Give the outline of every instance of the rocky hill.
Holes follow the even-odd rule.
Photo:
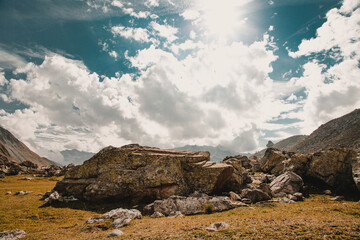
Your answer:
[[[301,153],[311,153],[320,151],[325,149],[342,147],[353,148],[357,149],[360,148],[360,109],[357,109],[352,112],[341,117],[330,121],[322,125],[309,136],[289,149],[291,151]]]
[[[41,167],[42,166],[49,166],[54,164],[54,163],[46,159],[41,157],[29,149],[25,144],[20,141],[12,134],[7,130],[1,127],[0,128],[0,155],[5,156],[5,157],[18,163],[23,163],[21,162],[29,161],[36,164]]]
[[[280,150],[289,151],[293,146],[302,141],[307,137],[309,136],[305,135],[295,135],[280,141],[272,146],[272,148],[275,148]],[[263,157],[267,149],[264,149],[260,151],[255,153],[254,155],[258,157]]]

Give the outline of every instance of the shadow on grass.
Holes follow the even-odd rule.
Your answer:
[[[67,208],[79,210],[89,211],[102,214],[116,208],[134,209],[142,210],[143,208],[146,204],[136,205],[135,206],[125,202],[104,201],[98,202],[89,202],[83,201],[77,200],[79,201],[67,202],[68,203],[62,202],[56,202],[49,204],[51,203],[46,202],[38,208],[45,208],[49,207],[58,208]]]

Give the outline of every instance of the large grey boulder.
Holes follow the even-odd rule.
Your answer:
[[[74,167],[67,172],[63,180],[58,182],[54,189],[60,194],[64,196],[73,196],[81,200],[93,201],[104,200],[112,200],[129,201],[134,204],[143,201],[168,198],[173,195],[181,195],[186,196],[196,191],[208,194],[213,194],[222,191],[224,186],[230,179],[234,171],[234,167],[225,163],[217,163],[209,161],[210,157],[208,152],[201,152],[170,150],[166,150],[155,148],[145,147],[135,144],[124,146],[120,148],[110,147],[105,148],[82,165]]]
[[[300,176],[293,172],[287,172],[279,176],[273,181],[270,183],[270,187],[273,196],[277,196],[280,193],[284,193],[293,194],[297,192],[301,192],[304,184],[302,179]]]
[[[14,229],[16,230],[11,230],[0,232],[0,240],[14,240],[18,239],[23,238],[26,236],[26,232],[22,230],[18,229]]]
[[[277,176],[283,173],[284,166],[283,161],[287,159],[287,154],[285,151],[281,151],[277,149],[272,148],[268,148],[265,153],[263,157],[260,160],[260,166],[263,172],[273,174]]]
[[[245,156],[240,156],[239,154],[238,158],[234,157],[235,158],[230,158],[230,157],[223,160],[222,163],[227,164],[232,166],[234,170],[229,179],[225,184],[223,187],[223,191],[228,192],[232,191],[237,192],[241,192],[241,191],[246,185],[246,184],[251,182],[251,178],[249,177],[244,165],[246,166],[251,165],[247,162],[249,161],[247,157]],[[245,160],[243,159],[247,159],[247,161]]]
[[[180,212],[185,215],[203,214],[207,212],[207,208],[214,212],[219,212],[232,209],[238,207],[245,205],[240,202],[232,201],[227,197],[212,197],[202,194],[202,196],[182,197],[184,196],[172,196],[167,199],[161,200],[157,200],[145,207],[145,211],[149,214],[156,212],[160,213],[166,216],[168,216],[175,212]]]
[[[352,169],[353,161],[356,159],[357,155],[354,150],[346,149],[329,149],[329,150],[318,152],[313,154],[306,173],[306,177],[314,178],[320,180],[330,186],[337,191],[345,191],[350,189],[355,186]]]

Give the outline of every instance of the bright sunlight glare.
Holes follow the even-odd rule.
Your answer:
[[[215,37],[221,39],[227,39],[233,37],[243,24],[246,20],[244,17],[244,13],[246,13],[246,4],[252,0],[198,0],[198,6],[200,10],[201,16],[201,23],[207,32],[207,36]]]

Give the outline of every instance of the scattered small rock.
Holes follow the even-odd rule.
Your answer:
[[[109,234],[109,237],[114,237],[124,235],[124,234],[121,230],[117,229],[113,231]]]
[[[177,212],[171,212],[169,216],[167,217],[171,218],[175,218],[182,217],[185,216],[179,211],[175,211]]]
[[[341,201],[345,200],[345,197],[343,196],[338,196],[331,198],[328,200],[333,201]]]
[[[13,194],[17,196],[26,195],[33,192],[34,191],[18,191],[20,192],[15,192],[17,193]]]
[[[251,204],[251,200],[247,198],[242,198],[241,201],[246,204]]]
[[[297,198],[295,201],[303,201],[304,199],[303,193],[297,192],[298,193],[294,193],[293,196]]]
[[[10,191],[6,192],[6,195],[11,195],[12,193],[13,192]]]
[[[91,224],[98,222],[102,222],[105,220],[100,217],[99,218],[95,217],[93,218],[91,218],[86,221],[86,223]]]
[[[117,208],[119,209],[114,209],[106,213],[105,213],[100,217],[91,218],[87,220],[87,223],[90,224],[111,219],[113,220],[113,224],[115,228],[119,228],[126,225],[127,224],[135,218],[141,219],[142,217],[141,213],[139,210],[135,209],[127,209]]]
[[[20,179],[18,180],[33,180],[35,178],[25,177]]]
[[[152,218],[160,218],[165,216],[161,213],[156,211],[157,212],[155,212],[149,217]]]
[[[0,232],[0,239],[3,240],[14,240],[22,238],[26,236],[26,232],[22,230],[18,229],[14,229],[16,230],[11,230]]]
[[[290,194],[288,197],[289,199],[293,201],[297,201],[297,197],[293,195]]]
[[[290,204],[291,203],[295,203],[295,201],[288,198],[289,197],[286,197],[279,199],[279,202],[282,203]]]
[[[221,229],[225,229],[230,227],[230,225],[225,222],[216,222],[218,223],[214,223],[210,225],[210,226],[205,229],[208,231],[215,232],[221,230]]]

